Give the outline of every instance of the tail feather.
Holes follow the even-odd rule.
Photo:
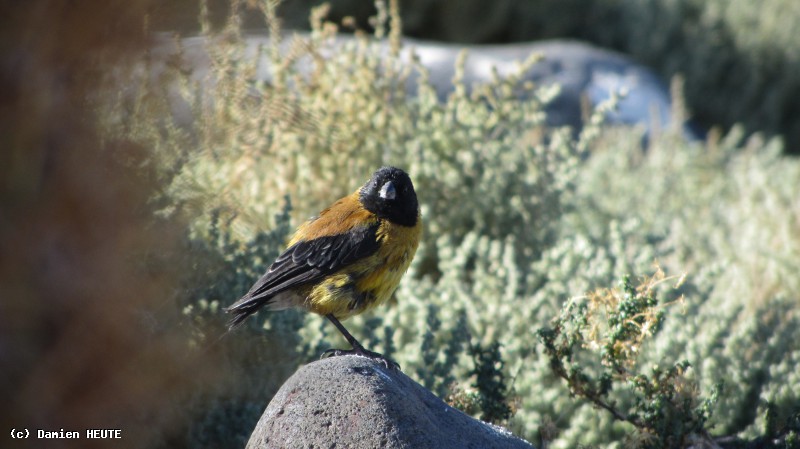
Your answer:
[[[249,297],[245,296],[236,303],[225,309],[226,312],[234,315],[228,324],[229,330],[233,330],[238,327],[251,315],[257,312],[262,307],[270,302],[271,298],[257,297]]]

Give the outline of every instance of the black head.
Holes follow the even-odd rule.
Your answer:
[[[380,217],[396,224],[411,227],[417,225],[418,213],[418,202],[413,185],[407,173],[400,169],[392,167],[383,167],[375,172],[370,179],[360,190],[360,200],[364,208]]]

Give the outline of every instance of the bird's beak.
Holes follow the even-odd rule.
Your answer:
[[[378,195],[383,199],[392,200],[396,198],[396,189],[391,181],[387,181],[382,187]]]

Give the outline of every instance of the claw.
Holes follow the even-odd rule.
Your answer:
[[[337,328],[351,345],[353,349],[348,350],[338,349],[329,349],[324,351],[321,358],[346,355],[355,355],[364,357],[381,362],[385,365],[387,369],[395,369],[400,370],[400,365],[394,361],[378,353],[367,350],[346,330],[333,314],[325,315]]]
[[[324,351],[321,356],[320,359],[331,357],[350,355],[365,357],[375,361],[383,363],[386,368],[400,370],[400,365],[392,359],[390,359],[379,353],[371,351],[361,348],[357,348],[348,350],[331,348]]]

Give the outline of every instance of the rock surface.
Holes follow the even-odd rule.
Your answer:
[[[609,98],[612,93],[626,93],[619,101],[615,110],[607,113],[606,119],[609,124],[626,125],[639,124],[647,130],[668,128],[672,120],[670,94],[665,84],[652,71],[621,54],[578,41],[557,40],[501,45],[458,45],[404,38],[401,58],[410,62],[413,51],[429,72],[429,81],[443,102],[454,89],[453,82],[456,61],[462,50],[468,50],[463,77],[467,88],[479,83],[487,83],[493,78],[493,68],[502,78],[516,72],[518,62],[533,54],[541,54],[544,58],[521,77],[542,86],[560,85],[560,93],[546,106],[548,126],[570,126],[577,130],[583,125],[586,106],[594,107]],[[181,67],[188,69],[192,80],[201,83],[207,82],[212,63],[206,49],[206,38],[198,37],[182,39],[180,49],[183,56]],[[171,36],[159,38],[152,52],[152,79],[160,80],[178,53],[176,42]],[[259,53],[258,49],[267,47],[270,41],[267,36],[247,35],[244,39],[246,57],[256,58]],[[170,101],[177,123],[191,122],[190,105],[182,103],[179,95],[173,94]],[[341,46],[354,42],[354,37],[340,35],[323,51],[323,55],[330,56]],[[262,54],[254,78],[268,82],[271,72],[268,62]],[[683,125],[686,138],[697,138],[702,134],[689,123]],[[412,95],[416,93],[419,73],[413,72],[407,90]],[[289,52],[293,36],[308,37],[300,32],[284,37],[283,51]],[[297,61],[296,66],[304,74],[314,69],[309,61]],[[388,44],[382,41],[374,43],[388,53]]]
[[[449,406],[429,391],[398,370],[387,369],[383,364],[359,356],[339,356],[325,359],[303,366],[287,380],[271,401],[255,428],[246,449],[284,448],[435,448],[439,449],[456,448],[533,448],[530,444],[514,436],[504,429],[475,419]]]

